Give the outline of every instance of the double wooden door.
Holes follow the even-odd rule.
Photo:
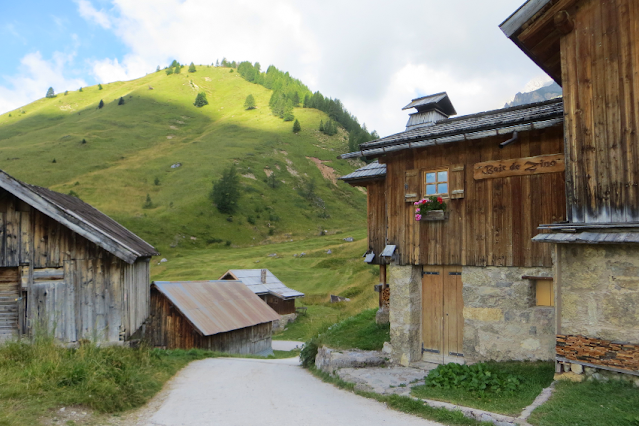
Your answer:
[[[423,344],[422,351],[423,359],[430,362],[445,363],[454,362],[463,363],[463,306],[461,266],[424,266],[422,277],[422,340]]]

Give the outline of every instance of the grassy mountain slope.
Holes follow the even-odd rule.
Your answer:
[[[234,245],[246,246],[266,241],[276,242],[316,235],[323,229],[330,231],[360,229],[365,226],[366,199],[363,193],[331,178],[351,172],[355,166],[334,157],[345,149],[348,135],[342,130],[330,138],[318,131],[320,121],[328,117],[318,110],[295,108],[294,113],[303,128],[299,134],[292,134],[292,124],[273,116],[267,107],[272,91],[246,81],[226,68],[199,66],[197,72],[167,76],[162,70],[133,81],[105,84],[102,91],[95,86],[39,100],[22,108],[0,116],[0,168],[19,179],[66,193],[71,191],[137,233],[166,254],[179,249],[219,248],[229,241]],[[244,191],[239,210],[231,219],[216,210],[208,197],[212,184],[233,162],[237,165]],[[207,93],[208,105],[198,109],[192,104],[199,91]],[[258,109],[246,111],[242,106],[248,94],[255,96]],[[278,184],[274,189],[267,184],[267,174],[275,172]],[[152,208],[142,208],[148,193],[152,201]],[[99,101],[104,100],[104,108],[98,109]],[[117,105],[121,96],[126,104]]]

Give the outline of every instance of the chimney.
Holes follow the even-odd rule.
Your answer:
[[[411,114],[408,122],[406,126],[406,130],[433,125],[438,121],[447,119],[451,116],[457,114],[446,92],[442,92],[437,94],[426,96],[420,98],[414,99],[406,106],[402,110],[414,108],[418,111]]]
[[[266,284],[267,269],[261,269],[261,282],[262,284]]]

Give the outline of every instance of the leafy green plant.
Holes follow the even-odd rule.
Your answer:
[[[207,100],[205,92],[199,92],[194,102],[194,105],[199,108],[205,105],[208,105],[208,100]]]
[[[425,386],[437,387],[447,389],[464,389],[468,391],[476,393],[482,396],[487,393],[504,394],[511,394],[519,389],[522,379],[514,375],[501,373],[482,363],[471,365],[463,365],[452,363],[443,365],[440,365],[429,373],[425,380]]]
[[[319,348],[319,337],[312,337],[309,341],[305,343],[300,353],[300,362],[304,368],[309,368],[315,365],[315,359],[317,355]]]

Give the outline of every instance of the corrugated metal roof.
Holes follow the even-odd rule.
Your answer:
[[[177,282],[161,281],[155,281],[151,284],[168,298],[181,313],[196,327],[199,332],[206,336],[279,320],[280,316],[242,283],[238,281],[225,280],[221,281],[181,281]]]
[[[343,176],[338,179],[348,181],[371,180],[378,178],[382,178],[386,176],[386,164],[381,164],[376,161],[365,166],[360,168],[353,172],[347,175]]]
[[[414,99],[406,106],[401,109],[404,110],[412,108],[415,108],[419,111],[426,109],[430,106],[435,107],[439,109],[444,113],[449,116],[456,115],[456,111],[453,106],[446,92],[443,92],[435,94],[426,96]]]
[[[16,179],[4,172],[0,171],[0,187],[17,197],[34,208],[71,229],[104,249],[129,263],[133,263],[138,258],[160,254],[151,245],[103,213],[76,197],[63,194],[41,187],[24,183]]]
[[[235,279],[240,281],[257,295],[270,294],[286,299],[293,298],[303,297],[304,293],[299,292],[284,285],[276,276],[266,269],[266,282],[262,284],[261,275],[262,269],[231,269],[221,276],[220,280],[229,279]]]
[[[532,238],[534,242],[551,243],[575,243],[598,244],[618,244],[639,243],[639,232],[617,232],[613,233],[609,232],[582,232],[580,233],[546,233],[538,235]]]
[[[501,134],[508,134],[514,131],[526,131],[560,125],[563,123],[563,100],[559,98],[553,100],[490,111],[438,121],[432,126],[415,128],[379,139],[361,144],[359,151],[342,155],[338,158],[382,155],[386,152],[478,139]]]

